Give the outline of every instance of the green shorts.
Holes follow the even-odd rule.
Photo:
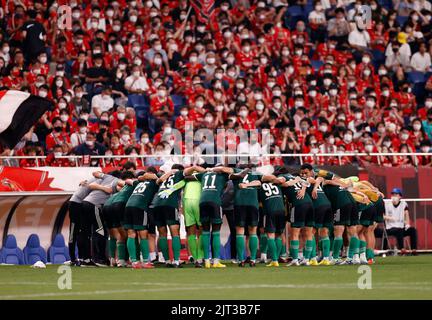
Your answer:
[[[194,225],[196,225],[201,226],[200,217],[200,206],[199,204],[200,200],[198,199],[183,199],[183,210],[185,221],[185,226],[188,227]]]

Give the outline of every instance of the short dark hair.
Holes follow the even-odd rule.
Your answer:
[[[302,164],[300,168],[302,170],[307,170],[305,169],[310,170],[312,171],[313,169],[312,165],[308,163],[303,163],[305,164]]]
[[[184,166],[180,164],[173,164],[171,168],[172,169],[184,170]]]
[[[146,168],[146,172],[148,173],[152,173],[157,174],[157,171],[155,167],[151,166],[150,166]]]

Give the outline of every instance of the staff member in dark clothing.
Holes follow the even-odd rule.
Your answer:
[[[27,63],[29,63],[36,59],[39,54],[45,51],[46,31],[42,24],[36,21],[37,12],[31,9],[27,11],[27,15],[29,19],[22,27],[23,41],[23,51],[26,57]]]
[[[235,260],[237,256],[236,249],[236,229],[235,225],[234,206],[234,190],[233,183],[230,179],[227,183],[226,187],[222,196],[222,207],[223,213],[227,219],[230,231],[230,247],[231,259]]]

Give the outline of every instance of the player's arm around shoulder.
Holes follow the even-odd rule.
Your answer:
[[[250,172],[250,168],[247,168],[237,173],[234,172],[229,175],[229,179],[234,180],[238,180],[242,179]]]

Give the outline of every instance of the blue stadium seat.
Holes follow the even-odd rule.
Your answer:
[[[318,71],[321,66],[323,65],[323,61],[317,60],[311,60],[311,64],[314,70],[317,71]]]
[[[64,238],[62,234],[57,234],[55,237],[53,242],[51,246],[48,250],[48,257],[49,261],[53,264],[62,264],[66,261],[70,260],[69,251],[68,253],[68,248],[65,244]]]
[[[417,71],[412,71],[407,73],[407,77],[409,82],[414,84],[419,83],[425,83],[427,80],[425,73]]]
[[[45,263],[47,262],[47,258],[45,250],[40,246],[40,241],[38,235],[34,234],[31,234],[28,239],[26,245],[23,250],[25,264],[27,264],[32,265],[38,261],[41,261]]]
[[[406,16],[397,16],[396,20],[400,25],[402,27],[408,19],[408,17]]]
[[[297,5],[292,6],[288,7],[287,12],[291,17],[303,16],[304,15],[303,11],[301,7]]]
[[[145,97],[144,95],[136,94],[129,94],[128,97],[128,101],[127,105],[131,107],[135,107],[141,105],[145,105],[146,103]]]
[[[173,94],[172,96],[171,94],[171,98],[174,104],[174,106],[182,106],[186,104],[185,98],[183,96],[179,95],[177,95]]]
[[[8,235],[6,238],[5,242],[0,254],[0,261],[3,263],[9,264],[20,265],[24,264],[24,255],[21,249],[17,247],[17,244],[16,239],[14,235]]]

